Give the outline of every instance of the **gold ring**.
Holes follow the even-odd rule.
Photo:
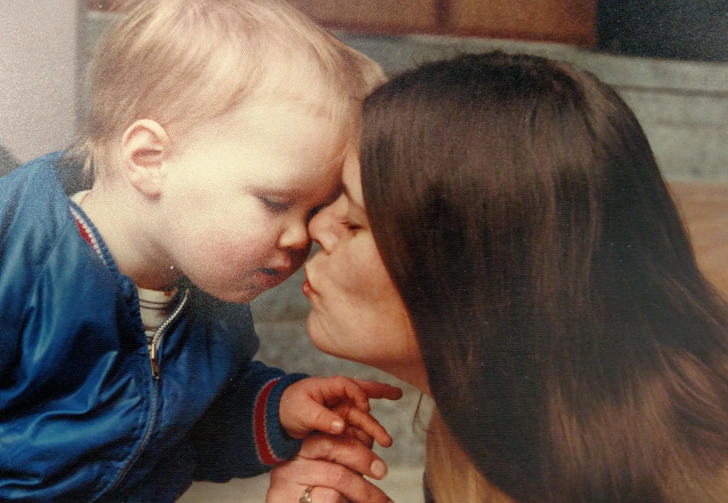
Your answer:
[[[308,486],[303,492],[299,498],[298,503],[312,503],[311,495],[312,487]]]

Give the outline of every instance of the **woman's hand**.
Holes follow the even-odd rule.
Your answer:
[[[383,491],[362,476],[362,474],[377,479],[383,479],[387,472],[386,465],[374,452],[355,438],[345,435],[336,436],[322,433],[314,433],[305,438],[297,458],[274,467],[270,479],[270,485],[266,498],[266,503],[298,503],[302,494],[307,487],[311,487],[310,499],[312,503],[386,503],[391,501]]]

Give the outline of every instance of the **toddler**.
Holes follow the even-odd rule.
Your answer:
[[[313,214],[337,195],[343,158],[356,141],[361,100],[383,78],[379,66],[332,37],[282,0],[143,0],[127,6],[122,20],[111,30],[95,56],[90,89],[91,105],[87,131],[72,151],[47,155],[0,178],[0,500],[67,501],[173,501],[196,479],[219,481],[258,474],[297,453],[301,438],[314,429],[338,435],[348,425],[386,445],[392,440],[368,412],[368,398],[398,398],[399,390],[379,383],[289,375],[251,359],[259,348],[247,302],[289,277],[306,260],[311,244],[306,225]]]

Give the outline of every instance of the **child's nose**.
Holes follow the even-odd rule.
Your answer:
[[[307,248],[310,244],[310,239],[306,225],[302,222],[295,222],[297,223],[292,223],[285,228],[279,239],[279,245],[281,248],[302,250]]]
[[[336,221],[333,214],[333,205],[321,210],[310,220],[308,228],[311,238],[319,244],[323,250],[328,252],[332,250],[338,240],[338,235],[335,228]]]

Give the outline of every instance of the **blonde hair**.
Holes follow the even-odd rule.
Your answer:
[[[490,503],[517,503],[492,484],[487,481],[450,433],[439,412],[434,409],[427,431],[426,446],[426,480],[435,502],[440,503],[456,503],[467,502]]]
[[[183,130],[200,121],[211,120],[240,107],[252,97],[264,96],[301,101],[318,113],[326,113],[345,128],[355,128],[358,124],[361,102],[374,87],[384,81],[384,74],[376,63],[338,40],[309,19],[285,0],[135,0],[122,2],[120,9],[126,12],[119,23],[112,27],[98,48],[91,66],[90,82],[91,104],[86,131],[74,150],[73,157],[82,157],[87,174],[99,176],[109,144],[136,120],[144,118],[155,120],[163,126]],[[300,82],[300,92],[291,85]]]

